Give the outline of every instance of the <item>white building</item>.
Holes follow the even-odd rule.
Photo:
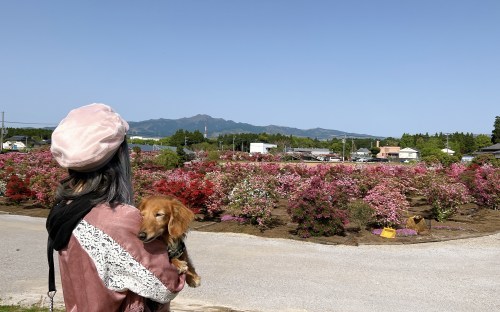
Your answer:
[[[134,136],[130,136],[129,139],[134,140],[134,139],[143,140],[150,140],[159,141],[160,139],[161,138],[154,137],[150,137]]]
[[[25,150],[26,148],[26,144],[22,142],[18,141],[13,142],[9,141],[7,141],[3,143],[2,147],[6,150]]]
[[[443,152],[449,155],[454,155],[455,151],[452,150],[448,148],[445,148],[441,150]]]
[[[419,158],[419,152],[416,150],[406,147],[408,148],[401,149],[399,152],[399,159],[402,161],[408,160],[409,161],[417,161]]]
[[[259,153],[264,154],[268,153],[270,149],[275,148],[277,148],[277,145],[273,144],[263,143],[250,143],[250,153]]]

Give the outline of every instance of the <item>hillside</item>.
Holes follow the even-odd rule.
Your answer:
[[[170,136],[180,129],[192,132],[197,130],[204,134],[206,126],[207,130],[207,135],[212,138],[227,134],[248,133],[261,133],[291,135],[299,137],[303,137],[316,138],[320,140],[330,139],[345,136],[351,138],[376,138],[376,136],[371,135],[345,132],[337,130],[333,130],[318,128],[304,130],[296,128],[272,125],[266,126],[257,126],[246,123],[235,122],[231,120],[226,120],[219,118],[214,118],[208,115],[200,114],[192,117],[176,119],[154,119],[136,122],[129,122],[130,129],[128,134],[133,135],[149,137],[161,137]]]

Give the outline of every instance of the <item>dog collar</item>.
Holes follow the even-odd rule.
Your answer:
[[[185,249],[185,245],[182,239],[181,239],[179,240],[178,240],[174,243],[173,244],[168,246],[168,255],[170,259],[174,259],[178,258],[184,253]]]

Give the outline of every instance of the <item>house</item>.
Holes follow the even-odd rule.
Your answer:
[[[17,150],[24,150],[30,147],[35,147],[40,146],[46,144],[45,142],[39,142],[35,141],[32,137],[21,135],[15,135],[5,139],[5,141],[2,145],[3,150],[4,149]]]
[[[366,148],[361,148],[356,151],[357,152],[351,153],[351,158],[354,160],[361,160],[359,159],[367,160],[372,158],[372,153]]]
[[[20,141],[7,141],[3,143],[2,147],[6,150],[20,150],[18,151],[24,150],[27,148],[26,144]]]
[[[455,154],[455,151],[452,150],[448,148],[445,148],[441,150],[442,152],[452,156]]]
[[[376,147],[380,149],[379,153],[376,156],[376,158],[391,159],[398,159],[401,148],[396,146],[380,146],[380,142],[376,140]]]
[[[270,151],[269,150],[273,148],[277,148],[277,145],[273,144],[263,143],[250,143],[250,154],[257,153],[266,154]]]
[[[329,149],[315,148],[286,148],[286,152],[289,153],[297,153],[310,154],[316,156],[325,156],[331,153]]]
[[[154,151],[159,151],[168,149],[173,151],[176,152],[177,152],[177,147],[173,146],[153,145],[139,144],[129,143],[128,146],[131,150],[132,149],[135,147],[137,147],[141,149],[141,151],[147,152]]]
[[[381,146],[383,147],[378,147],[380,148],[380,152],[377,154],[377,158],[394,159],[398,159],[401,148],[396,146]]]
[[[298,154],[303,159],[310,160],[314,160],[325,161],[329,159],[330,151],[329,149],[319,148],[285,148],[285,152],[289,154]]]
[[[480,151],[474,153],[474,155],[489,154],[490,154],[494,155],[496,159],[500,159],[500,143],[496,143],[496,144],[480,149]]]
[[[400,161],[418,161],[419,159],[419,151],[415,150],[416,149],[408,148],[409,147],[402,149],[399,152],[398,157]]]

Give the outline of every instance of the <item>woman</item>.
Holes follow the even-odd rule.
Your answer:
[[[159,240],[145,245],[137,237],[141,220],[140,212],[132,205],[132,189],[130,160],[126,139],[127,123],[109,106],[95,103],[72,110],[60,123],[52,135],[51,151],[54,158],[61,166],[68,169],[68,177],[63,180],[57,190],[56,198],[58,203],[52,210],[47,220],[49,266],[54,249],[59,251],[59,264],[66,311],[147,311],[156,310],[169,311],[169,303],[184,286],[185,275],[179,275],[176,268],[170,263],[165,245]],[[49,291],[55,291],[53,267],[52,263],[49,282]]]

